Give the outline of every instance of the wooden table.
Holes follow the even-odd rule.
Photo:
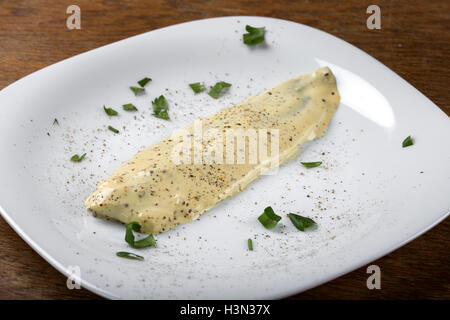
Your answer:
[[[0,89],[32,72],[71,56],[144,32],[182,22],[210,17],[236,15],[254,15],[275,17],[299,22],[326,31],[355,45],[382,62],[416,87],[450,115],[450,2],[437,0],[367,1],[358,0],[340,1],[289,0],[239,1],[176,0],[160,1],[133,0],[127,1],[109,0],[95,1],[91,0],[63,1],[41,0],[0,1]],[[368,290],[366,286],[366,266],[328,283],[290,298],[293,299],[385,299],[450,298],[450,222],[449,218],[429,232],[398,250],[374,262],[382,268],[382,290]],[[99,297],[85,290],[67,290],[66,279],[39,256],[8,226],[4,220],[0,219],[0,299],[90,299]],[[381,30],[368,30],[366,26],[366,7],[375,3],[381,7]],[[67,30],[66,25],[66,7],[76,3],[81,9],[81,30]],[[443,141],[443,146],[448,146],[448,141]],[[450,190],[436,190],[436,192],[447,192]]]

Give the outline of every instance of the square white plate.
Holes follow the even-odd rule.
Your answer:
[[[353,46],[324,32],[294,22],[260,17],[228,17],[195,21],[153,31],[105,46],[49,66],[14,83],[0,92],[0,211],[6,220],[26,242],[57,269],[67,275],[78,266],[84,287],[107,298],[279,298],[313,287],[359,267],[399,247],[430,228],[448,215],[450,206],[450,120],[440,109],[404,80],[379,62]],[[157,247],[138,251],[146,261],[132,261],[115,257],[116,251],[132,251],[124,241],[124,225],[94,218],[84,208],[84,200],[100,181],[139,150],[156,142],[200,116],[206,116],[295,76],[313,71],[322,66],[329,66],[336,76],[342,101],[326,136],[310,144],[298,158],[282,166],[277,175],[261,177],[240,194],[221,203],[194,222],[181,226],[157,236]],[[216,101],[204,93],[195,95],[187,84],[199,81],[211,85],[220,80],[232,83],[229,92]],[[248,48],[242,41],[246,24],[267,27],[266,44]],[[296,230],[286,217],[289,211],[312,217],[318,222],[318,229],[302,233]],[[171,121],[151,117],[151,100],[162,94],[169,100]],[[278,227],[271,231],[265,229],[256,219],[267,205],[284,217]],[[145,96],[135,97],[128,87],[145,76],[152,77]],[[109,120],[102,109],[103,104],[121,111],[119,116]],[[324,161],[322,167],[307,169],[301,166],[300,161]],[[136,113],[123,112],[120,105],[133,102],[140,110]],[[412,147],[402,148],[402,140],[411,134],[416,142]],[[74,163],[69,160],[74,153],[88,154],[83,162]],[[116,135],[106,129],[109,124],[122,131]],[[247,249],[247,238],[253,238],[254,252]],[[52,125],[56,117],[60,125]]]

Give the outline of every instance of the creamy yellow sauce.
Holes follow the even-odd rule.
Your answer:
[[[241,191],[271,165],[259,158],[256,163],[234,164],[219,163],[177,164],[172,161],[172,153],[180,141],[169,137],[136,154],[133,158],[125,162],[109,177],[99,183],[96,190],[88,197],[85,206],[97,216],[111,218],[125,223],[136,221],[140,223],[142,232],[156,234],[170,229],[178,225],[192,221],[219,202]],[[324,135],[339,104],[339,94],[336,87],[336,80],[329,68],[321,68],[314,72],[284,82],[271,89],[256,96],[248,98],[240,104],[225,109],[203,120],[203,132],[214,127],[225,134],[226,130],[239,129],[278,129],[279,135],[278,150],[280,163],[296,154],[302,144]],[[188,136],[194,134],[194,124],[184,129]],[[205,141],[201,145],[204,149],[210,142]],[[249,148],[249,141],[244,144]],[[268,145],[272,141],[269,136]],[[224,138],[221,143],[227,143]]]

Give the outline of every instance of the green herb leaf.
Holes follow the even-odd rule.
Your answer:
[[[126,225],[126,230],[125,241],[131,246],[133,246],[135,241],[135,237],[134,236],[133,231],[139,232],[141,228],[141,225],[137,222],[131,222],[127,224]]]
[[[131,104],[125,104],[123,105],[123,109],[126,111],[138,111],[138,110],[134,105],[130,103]]]
[[[113,132],[117,134],[118,132],[119,134],[119,130],[111,126],[108,126],[108,129]]]
[[[407,139],[406,137],[402,143],[402,147],[404,148],[410,146],[414,144],[413,140],[411,136],[408,136]]]
[[[142,239],[135,242],[133,247],[136,248],[142,248],[154,246],[156,245],[156,241],[151,233],[150,235],[145,238]]]
[[[118,114],[118,112],[111,108],[107,108],[104,106],[103,106],[105,113],[109,116],[117,116]]]
[[[270,229],[274,228],[281,219],[281,217],[275,214],[272,208],[270,206],[265,208],[264,213],[259,216],[258,219],[265,228]]]
[[[135,248],[143,248],[151,246],[154,246],[156,243],[156,241],[151,233],[147,237],[140,240],[136,241],[134,236],[133,231],[138,232],[140,231],[141,227],[139,223],[134,221],[127,224],[126,225],[126,230],[125,241],[131,246]]]
[[[143,78],[142,80],[138,81],[138,84],[142,87],[144,87],[148,82],[152,81],[152,79],[147,77]]]
[[[231,86],[231,84],[221,81],[219,82],[218,82],[212,87],[208,93],[212,98],[217,99],[220,95],[221,94],[223,89]]]
[[[305,230],[306,229],[315,225],[317,224],[312,220],[312,219],[295,214],[291,213],[289,213],[288,216],[289,217],[291,221],[297,229],[304,232]]]
[[[318,162],[301,162],[302,165],[308,168],[311,168],[319,166],[323,163],[320,161]]]
[[[253,248],[252,239],[249,238],[248,241],[248,247],[249,251],[253,251]]]
[[[246,25],[246,30],[248,33],[243,34],[243,42],[248,45],[254,45],[263,42],[265,39],[265,27],[257,28]]]
[[[137,96],[142,94],[145,93],[145,89],[143,88],[132,86],[130,86],[130,88],[134,93]]]
[[[74,162],[79,162],[83,160],[85,158],[86,154],[85,152],[81,157],[77,154],[73,155],[70,160]]]
[[[206,89],[204,85],[199,82],[195,82],[197,83],[192,83],[188,85],[192,88],[191,89],[196,93],[199,93],[205,90]]]
[[[54,124],[59,125],[59,123],[57,119],[55,118],[53,122],[53,125],[56,125]]]
[[[141,256],[133,253],[127,252],[126,252],[120,251],[122,252],[118,252],[115,254],[119,257],[130,259],[142,261],[144,260],[144,257]]]
[[[161,97],[155,98],[156,99],[152,102],[153,110],[153,116],[157,117],[162,119],[169,120],[168,109],[168,105],[167,101],[163,95],[159,96]]]

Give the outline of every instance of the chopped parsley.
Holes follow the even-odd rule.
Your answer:
[[[301,162],[302,165],[308,168],[311,168],[316,167],[321,165],[323,163],[320,161],[316,162]]]
[[[161,95],[161,96],[152,101],[153,111],[153,116],[157,117],[162,119],[169,120],[168,109],[168,105],[167,101],[163,95]]]
[[[265,27],[257,28],[246,25],[246,30],[248,33],[243,34],[243,42],[248,45],[254,45],[263,42],[265,39]]]
[[[191,89],[196,93],[199,93],[204,91],[206,89],[204,85],[199,82],[195,82],[197,83],[192,83],[188,85],[192,88]]]
[[[145,86],[148,82],[152,81],[152,79],[147,77],[146,77],[141,80],[137,82],[141,87],[145,87]]]
[[[312,219],[295,214],[291,213],[289,213],[288,216],[295,227],[299,230],[303,232],[308,228],[313,226],[317,224],[312,220]]]
[[[145,89],[143,88],[138,87],[134,86],[130,86],[130,88],[136,96],[140,95],[144,93],[145,93]]]
[[[272,208],[269,206],[264,209],[264,213],[259,216],[258,219],[261,223],[267,229],[271,229],[275,227],[281,219],[281,217],[275,214]]]
[[[81,157],[77,154],[73,155],[70,160],[74,162],[80,162],[85,158],[86,154],[85,152]]]
[[[404,148],[410,146],[414,144],[413,140],[411,136],[408,136],[407,139],[406,137],[402,143],[402,147]]]
[[[249,251],[253,251],[253,248],[252,239],[249,238],[248,241],[248,247]]]
[[[108,126],[108,129],[113,132],[117,134],[118,132],[119,134],[119,130],[111,126]]]
[[[139,232],[141,228],[141,225],[137,222],[134,221],[127,224],[126,225],[126,231],[125,240],[128,244],[134,248],[143,248],[156,245],[156,241],[151,233],[147,237],[140,240],[136,241],[134,236],[133,231]]]
[[[231,84],[221,81],[219,82],[218,82],[212,87],[208,93],[212,98],[217,99],[221,94],[223,89],[231,86]]]
[[[131,104],[125,104],[123,105],[123,109],[126,111],[138,111],[138,110],[134,105],[130,103]]]
[[[145,258],[141,256],[133,253],[127,252],[120,251],[122,252],[118,252],[115,254],[119,257],[130,259],[142,261]]]
[[[104,106],[103,106],[105,113],[109,116],[117,116],[118,114],[118,112],[111,108],[107,108]]]

